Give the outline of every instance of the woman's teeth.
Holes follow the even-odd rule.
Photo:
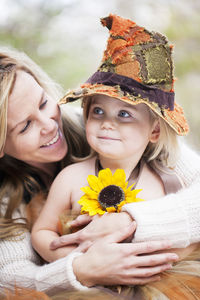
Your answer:
[[[58,131],[55,137],[49,142],[43,145],[44,146],[49,146],[57,142],[57,141],[59,137],[59,131]]]

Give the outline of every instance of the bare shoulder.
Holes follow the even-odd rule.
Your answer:
[[[62,181],[63,180],[68,180],[71,182],[73,181],[73,177],[76,181],[76,183],[77,183],[84,180],[85,177],[87,180],[87,176],[90,174],[94,174],[95,168],[95,157],[88,159],[81,162],[75,163],[71,165],[66,167],[57,175],[56,180]]]
[[[138,182],[137,188],[141,188],[142,190],[139,195],[142,198],[146,200],[150,200],[162,197],[165,195],[163,182],[153,169],[151,169],[146,163],[143,168],[141,176]]]

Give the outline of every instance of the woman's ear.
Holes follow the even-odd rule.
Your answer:
[[[152,130],[150,138],[150,142],[155,143],[158,141],[160,134],[160,124],[159,120],[155,120],[152,127]]]

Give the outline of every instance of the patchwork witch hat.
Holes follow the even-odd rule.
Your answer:
[[[183,109],[174,101],[174,92],[173,87],[174,83],[172,55],[172,46],[168,44],[166,37],[156,32],[150,32],[144,28],[139,26],[131,20],[126,19],[111,14],[107,17],[101,19],[101,23],[109,29],[109,36],[106,49],[99,69],[82,85],[80,89],[70,91],[60,100],[59,104],[70,102],[84,97],[99,94],[106,95],[115,98],[133,105],[144,103],[162,118],[175,130],[178,135],[186,135],[189,129],[187,122],[184,116]]]

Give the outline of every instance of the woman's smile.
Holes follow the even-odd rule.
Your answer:
[[[47,147],[55,144],[55,142],[56,144],[60,137],[60,130],[58,130],[55,137],[47,143],[43,144],[41,147]]]

